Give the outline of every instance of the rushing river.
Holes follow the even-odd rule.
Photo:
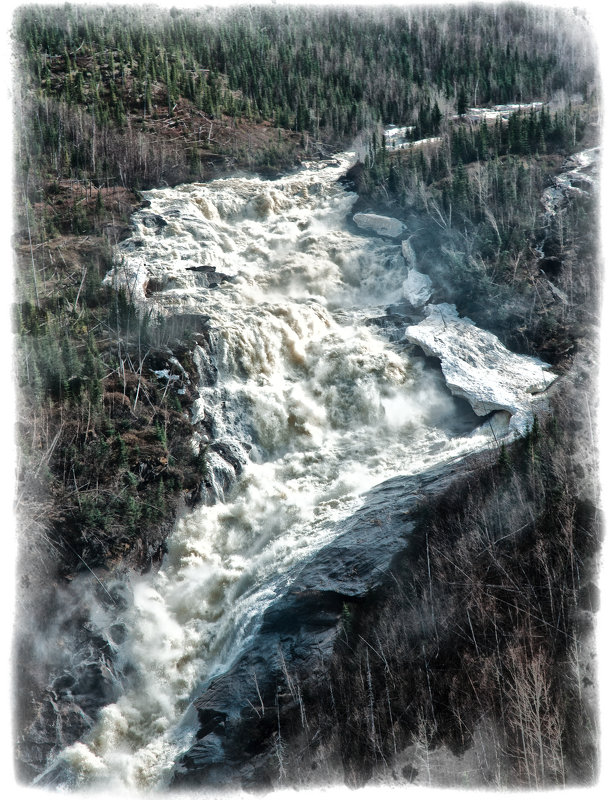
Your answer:
[[[111,281],[125,285],[138,303],[163,315],[198,314],[208,316],[212,349],[196,351],[202,373],[218,376],[212,385],[201,385],[195,412],[221,447],[210,450],[209,471],[214,489],[203,504],[180,520],[168,542],[168,552],[158,573],[129,577],[132,598],[118,616],[122,632],[114,660],[125,678],[123,695],[103,709],[90,736],[60,754],[73,785],[134,790],[165,786],[175,757],[189,745],[194,720],[188,704],[196,691],[233,661],[290,571],[334,536],[338,525],[360,505],[362,493],[391,476],[418,473],[445,460],[491,445],[493,433],[487,426],[475,427],[443,385],[441,376],[418,359],[407,358],[405,344],[390,342],[382,328],[368,321],[385,315],[387,306],[401,302],[407,270],[398,243],[356,230],[351,221],[356,196],[337,181],[351,163],[348,155],[331,162],[311,165],[274,182],[250,175],[145,192],[150,205],[133,216],[133,236],[120,245]],[[93,604],[90,616],[110,640],[118,618]],[[215,267],[215,274],[199,269],[203,264]]]

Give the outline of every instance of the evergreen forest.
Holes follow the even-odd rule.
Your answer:
[[[460,480],[420,512],[410,548],[394,565],[393,581],[359,602],[339,604],[340,639],[324,672],[285,694],[284,712],[268,722],[242,714],[233,747],[244,741],[262,765],[252,786],[311,785],[319,763],[338,764],[344,782],[356,788],[400,765],[399,782],[422,782],[418,770],[399,760],[397,753],[483,752],[483,736],[493,737],[507,788],[547,788],[585,785],[597,780],[596,678],[589,653],[597,604],[597,562],[601,536],[594,423],[601,281],[597,196],[583,193],[549,220],[539,200],[574,153],[599,145],[601,109],[596,47],[584,11],[511,2],[495,4],[347,6],[247,5],[185,9],[138,5],[23,4],[13,18],[14,235],[15,335],[18,548],[17,583],[19,614],[41,621],[15,637],[15,729],[17,776],[24,783],[35,781],[59,746],[49,731],[60,729],[63,747],[90,730],[99,708],[74,712],[74,695],[47,686],[50,677],[36,663],[36,640],[61,591],[85,572],[104,590],[110,575],[129,569],[144,574],[159,568],[173,525],[210,485],[207,443],[193,450],[195,382],[162,380],[174,357],[195,376],[194,348],[208,346],[212,332],[194,315],[168,319],[142,312],[128,293],[103,282],[146,190],[246,173],[272,179],[350,149],[358,160],[341,180],[359,195],[354,210],[399,217],[413,230],[418,268],[434,276],[437,302],[450,303],[517,353],[542,357],[561,376],[551,412],[521,439],[469,463]],[[504,116],[476,119],[471,110],[511,104],[522,107]],[[405,146],[395,147],[387,131],[404,128]],[[98,642],[90,646],[101,664],[108,654]]]

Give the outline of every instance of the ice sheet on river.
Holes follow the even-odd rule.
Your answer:
[[[531,424],[535,411],[542,402],[544,393],[556,377],[549,369],[549,365],[537,358],[516,354],[506,349],[496,336],[479,328],[468,318],[459,316],[454,305],[443,304],[425,306],[427,318],[418,324],[407,327],[405,335],[408,340],[420,346],[426,354],[438,357],[448,387],[454,395],[465,398],[471,405],[476,414],[483,416],[495,410],[504,410],[511,414],[510,432],[522,435]]]

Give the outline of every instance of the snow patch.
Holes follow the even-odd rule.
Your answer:
[[[521,104],[501,104],[490,107],[469,107],[464,118],[472,122],[491,121],[502,120],[506,120],[513,114],[522,111],[539,111],[545,103],[539,101]],[[455,115],[454,119],[460,119],[459,115]]]
[[[161,370],[151,370],[156,376],[159,379],[168,380],[166,381],[171,382],[179,380],[179,376],[174,374],[169,373],[167,369]]]

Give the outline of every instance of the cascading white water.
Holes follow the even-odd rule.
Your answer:
[[[350,162],[348,155],[328,164],[314,164],[278,181],[243,176],[146,192],[150,207],[134,215],[134,235],[122,245],[111,280],[127,286],[137,301],[166,315],[184,312],[208,316],[213,351],[197,353],[200,360],[212,360],[219,376],[214,386],[201,386],[197,414],[209,421],[214,434],[244,466],[226,494],[219,489],[216,504],[200,506],[180,520],[168,542],[168,552],[158,573],[131,577],[134,601],[120,616],[128,635],[119,648],[119,666],[129,665],[130,680],[121,698],[103,709],[92,735],[61,753],[78,785],[144,789],[163,786],[176,755],[187,746],[193,729],[189,715],[183,716],[195,689],[231,663],[290,569],[331,539],[337,523],[359,506],[361,494],[389,476],[416,473],[449,458],[483,448],[494,440],[490,428],[459,425],[457,407],[436,373],[407,358],[399,344],[391,345],[367,319],[384,314],[385,305],[401,301],[407,270],[398,244],[349,229],[348,218],[356,197],[336,181]],[[190,268],[211,265],[230,279],[209,288],[209,274]],[[209,471],[218,475],[231,467],[217,450],[210,455]]]

